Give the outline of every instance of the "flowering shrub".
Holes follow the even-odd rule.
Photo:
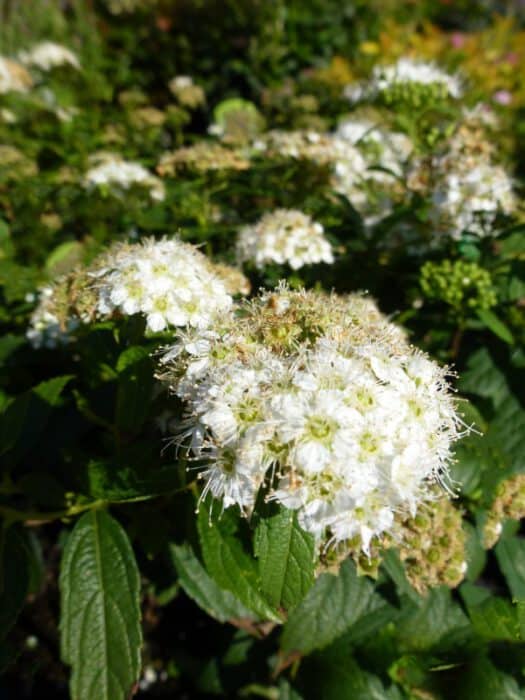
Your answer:
[[[1,689],[15,698],[46,696],[84,700],[167,697],[364,698],[490,700],[522,697],[525,630],[524,449],[525,245],[523,217],[523,12],[516,6],[513,18],[493,16],[490,3],[287,2],[143,0],[9,2],[0,11],[0,371]]]

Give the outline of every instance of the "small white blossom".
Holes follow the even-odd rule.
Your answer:
[[[260,270],[269,263],[288,264],[292,269],[296,270],[306,265],[323,262],[328,263],[333,263],[334,259],[331,245],[325,237],[323,226],[319,223],[314,221],[307,215],[297,210],[278,209],[263,216],[256,224],[244,227],[240,230],[237,242],[237,252],[240,262],[252,261]]]
[[[85,174],[83,182],[84,187],[90,189],[103,186],[125,190],[135,185],[145,187],[149,192],[151,198],[157,201],[162,201],[165,197],[165,188],[160,179],[153,175],[139,163],[124,160],[117,154],[105,153],[95,155],[91,160],[95,163]]]
[[[69,66],[79,70],[81,68],[79,60],[75,53],[65,46],[50,41],[46,41],[38,44],[27,51],[20,52],[19,56],[19,60],[26,65],[35,67],[43,71],[49,71],[56,67],[63,66]]]
[[[461,97],[463,92],[462,83],[458,76],[449,74],[433,63],[402,57],[394,64],[386,66],[376,65],[369,80],[363,83],[351,84],[345,87],[344,95],[353,103],[366,99],[372,99],[395,85],[410,83],[422,85],[438,85],[443,87],[451,98],[457,99]]]

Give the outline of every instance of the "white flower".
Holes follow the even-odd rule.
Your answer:
[[[462,83],[458,76],[450,75],[433,63],[402,57],[394,64],[386,66],[376,65],[369,80],[365,82],[346,86],[343,94],[353,103],[366,99],[372,99],[386,90],[398,84],[411,83],[422,85],[441,85],[450,97],[457,99],[461,97],[463,92]]]
[[[105,261],[106,267],[99,276],[96,282],[99,297],[98,310],[101,315],[106,315],[118,310],[126,315],[140,313],[146,316],[148,328],[154,332],[161,331],[172,325],[176,327],[189,325],[204,328],[209,324],[210,317],[218,311],[228,309],[231,304],[231,298],[220,279],[215,276],[205,258],[192,247],[177,240],[163,240],[159,241],[149,240],[143,243],[120,248]]]
[[[19,57],[20,61],[26,65],[34,66],[43,71],[48,71],[56,67],[63,66],[70,66],[78,70],[81,68],[79,60],[75,53],[63,45],[47,41],[38,44],[27,51],[20,52]]]
[[[138,314],[145,316],[147,328],[154,333],[173,327],[191,326],[206,329],[215,313],[228,311],[233,301],[224,283],[211,262],[195,248],[176,239],[149,240],[131,245],[118,244],[95,260],[91,267],[85,270],[77,270],[41,291],[39,301],[31,320],[31,326],[27,334],[35,347],[45,345],[50,347],[62,340],[81,323],[122,315],[127,316]],[[205,340],[194,344],[195,364],[199,363],[198,355]]]
[[[328,263],[333,263],[334,259],[331,245],[325,237],[323,228],[321,224],[313,221],[308,215],[296,210],[279,209],[265,215],[254,225],[244,227],[240,230],[237,245],[238,258],[240,262],[252,261],[260,270],[268,263],[287,264],[293,269],[297,270],[305,265],[323,262]]]
[[[152,199],[159,201],[163,201],[165,197],[165,191],[164,186],[160,179],[153,175],[139,163],[124,160],[117,154],[106,153],[93,156],[91,160],[96,163],[85,173],[83,184],[85,188],[101,187],[102,186],[115,187],[126,190],[134,185],[138,185],[147,188]]]
[[[343,298],[307,292],[293,292],[281,287],[216,318],[210,330],[188,329],[164,358],[164,379],[186,406],[186,419],[176,441],[187,443],[196,458],[205,461],[203,498],[209,491],[227,507],[235,503],[248,512],[254,507],[258,491],[268,476],[269,498],[297,511],[300,524],[315,536],[319,544],[358,537],[363,551],[368,552],[372,539],[386,532],[395,534],[395,518],[400,514],[415,514],[421,504],[432,498],[433,484],[445,481],[453,443],[460,435],[460,424],[445,378],[445,371],[410,346],[369,300],[354,296]]]

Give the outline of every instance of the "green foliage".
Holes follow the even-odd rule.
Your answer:
[[[95,510],[82,516],[69,536],[63,554],[60,577],[61,603],[61,654],[64,661],[72,666],[71,693],[72,698],[104,698],[115,700],[126,698],[140,671],[140,653],[142,641],[139,603],[140,579],[133,552],[126,534],[120,525],[104,511]]]
[[[366,81],[375,65],[392,63],[399,51],[396,22],[407,24],[403,39],[417,57],[433,56],[440,44],[439,64],[450,72],[471,70],[470,30],[493,23],[494,2],[398,3],[280,0],[273,2],[246,0],[40,0],[36,3],[0,1],[0,55],[15,60],[41,40],[58,42],[77,53],[82,69],[27,67],[27,91],[3,91],[3,62],[0,71],[0,668],[12,696],[60,695],[68,680],[72,699],[147,697],[238,697],[355,699],[511,700],[525,697],[525,548],[518,493],[507,485],[525,473],[525,229],[520,201],[511,214],[479,211],[480,235],[467,228],[450,235],[436,225],[428,182],[414,181],[414,165],[430,163],[430,179],[454,136],[469,128],[464,114],[477,114],[469,151],[455,153],[457,165],[487,150],[491,162],[512,173],[518,197],[523,184],[523,130],[518,83],[524,59],[508,24],[498,24],[505,53],[490,63],[516,78],[508,106],[487,76],[486,91],[464,79],[465,97],[453,101],[439,84],[397,83],[368,101],[354,105],[343,95],[347,83]],[[300,209],[322,224],[335,256],[334,265],[244,267],[252,292],[287,279],[289,285],[343,293],[367,290],[409,335],[410,342],[454,370],[462,421],[476,429],[459,442],[450,464],[452,503],[466,537],[465,561],[456,562],[465,578],[457,590],[434,586],[423,596],[411,585],[395,536],[379,559],[373,541],[370,560],[350,542],[319,552],[319,541],[303,530],[295,512],[263,500],[243,513],[203,495],[197,475],[204,464],[187,454],[187,414],[182,403],[162,391],[156,379],[160,349],[185,333],[150,333],[138,314],[93,323],[87,314],[71,333],[58,319],[55,330],[62,341],[33,348],[26,335],[41,287],[91,261],[112,244],[178,235],[220,264],[234,264],[236,230],[276,208]],[[352,195],[342,195],[321,149],[315,156],[264,146],[269,130],[301,130],[311,149],[348,117],[409,138],[412,146],[395,167],[380,162],[350,175]],[[85,176],[96,153],[112,151],[158,176],[166,153],[200,147],[202,158],[161,176],[166,196],[154,200],[145,186],[87,186]],[[347,150],[369,148],[379,162],[382,148],[371,129]],[[194,92],[186,102],[168,85],[175,76],[192,78]],[[228,168],[215,161],[215,147],[226,149]],[[279,465],[270,465],[267,481],[280,479]],[[487,526],[496,533],[487,552]],[[511,493],[515,508],[504,506]]]
[[[292,511],[282,509],[279,513],[261,521],[256,529],[254,542],[255,554],[258,558],[262,590],[272,605],[290,610],[298,604],[312,586],[314,578],[315,545],[313,537],[301,529],[297,522],[297,515]]]

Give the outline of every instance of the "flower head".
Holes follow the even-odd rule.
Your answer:
[[[289,264],[292,269],[296,270],[308,264],[312,264],[321,262],[330,263],[334,261],[331,245],[325,237],[323,226],[319,223],[314,221],[307,215],[298,210],[278,209],[264,215],[256,224],[244,227],[240,230],[237,242],[237,249],[238,257],[241,262],[251,261],[260,269],[269,263]]]
[[[338,297],[303,291],[293,292],[282,286],[217,318],[206,331],[187,329],[164,357],[162,375],[172,391],[186,403],[186,421],[176,441],[187,446],[196,458],[207,464],[201,476],[205,483],[205,493],[210,492],[227,507],[235,502],[246,511],[253,509],[259,489],[266,483],[267,497],[297,511],[300,524],[315,536],[319,544],[357,540],[362,551],[369,552],[371,543],[385,533],[399,533],[399,514],[415,516],[421,504],[433,498],[432,488],[446,480],[452,442],[460,435],[460,423],[445,378],[445,371],[408,345],[402,333],[381,315],[371,300],[358,296]]]

